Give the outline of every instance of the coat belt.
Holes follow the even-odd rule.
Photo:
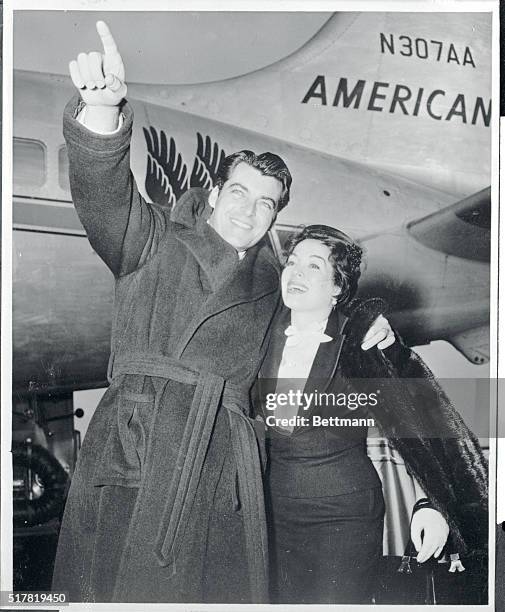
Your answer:
[[[154,552],[160,565],[167,566],[175,561],[181,548],[185,530],[198,486],[218,409],[221,404],[228,412],[233,450],[236,462],[239,488],[241,497],[251,590],[254,604],[267,601],[267,539],[261,466],[254,423],[243,411],[248,405],[248,390],[227,381],[221,376],[191,367],[174,358],[140,352],[112,357],[109,369],[110,379],[126,374],[160,377],[196,386],[183,434],[173,476],[162,512]]]

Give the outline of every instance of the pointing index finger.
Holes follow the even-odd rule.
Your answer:
[[[118,53],[118,49],[115,41],[113,37],[107,24],[103,21],[98,21],[96,24],[96,28],[99,35],[101,39],[104,51],[105,54],[109,54]]]

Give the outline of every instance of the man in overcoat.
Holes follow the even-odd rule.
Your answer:
[[[97,25],[105,53],[80,54],[70,65],[71,78],[81,94],[65,108],[64,133],[68,147],[72,198],[92,246],[112,271],[116,279],[109,386],[90,423],[68,495],[56,559],[52,588],[69,592],[70,601],[215,602],[261,602],[266,600],[266,533],[256,424],[248,415],[248,394],[265,351],[270,323],[279,301],[279,269],[273,253],[260,241],[272,224],[278,211],[288,203],[291,176],[283,161],[275,154],[244,151],[227,157],[217,187],[210,192],[190,189],[170,214],[166,208],[145,202],[139,193],[130,170],[129,154],[133,115],[125,100],[124,65],[107,25],[100,21]],[[384,319],[368,335],[372,344],[395,341]]]

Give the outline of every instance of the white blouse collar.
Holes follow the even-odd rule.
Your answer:
[[[312,322],[308,324],[301,330],[292,324],[287,327],[284,333],[287,337],[286,346],[297,346],[302,340],[306,341],[322,343],[328,342],[333,340],[333,338],[323,332],[326,328],[328,319],[320,322]]]

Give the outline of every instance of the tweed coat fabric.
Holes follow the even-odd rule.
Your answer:
[[[257,582],[251,581],[251,567],[264,552],[261,525],[256,536],[258,544],[251,543],[249,506],[254,503],[256,521],[262,512],[262,497],[243,491],[240,484],[259,477],[258,444],[251,442],[251,426],[240,413],[264,352],[269,324],[279,301],[277,261],[266,246],[255,245],[240,262],[235,250],[206,223],[210,213],[205,190],[191,190],[177,203],[172,215],[163,207],[143,201],[130,171],[129,150],[133,116],[127,103],[123,109],[125,119],[121,131],[111,135],[93,135],[75,120],[80,103],[74,98],[65,109],[64,132],[69,150],[71,195],[90,242],[115,276],[115,299],[112,336],[111,384],[96,410],[86,436],[68,496],[57,552],[53,588],[69,591],[71,601],[240,602],[262,601],[267,585],[261,585],[261,568],[256,568]],[[249,455],[241,456],[247,446]]]

